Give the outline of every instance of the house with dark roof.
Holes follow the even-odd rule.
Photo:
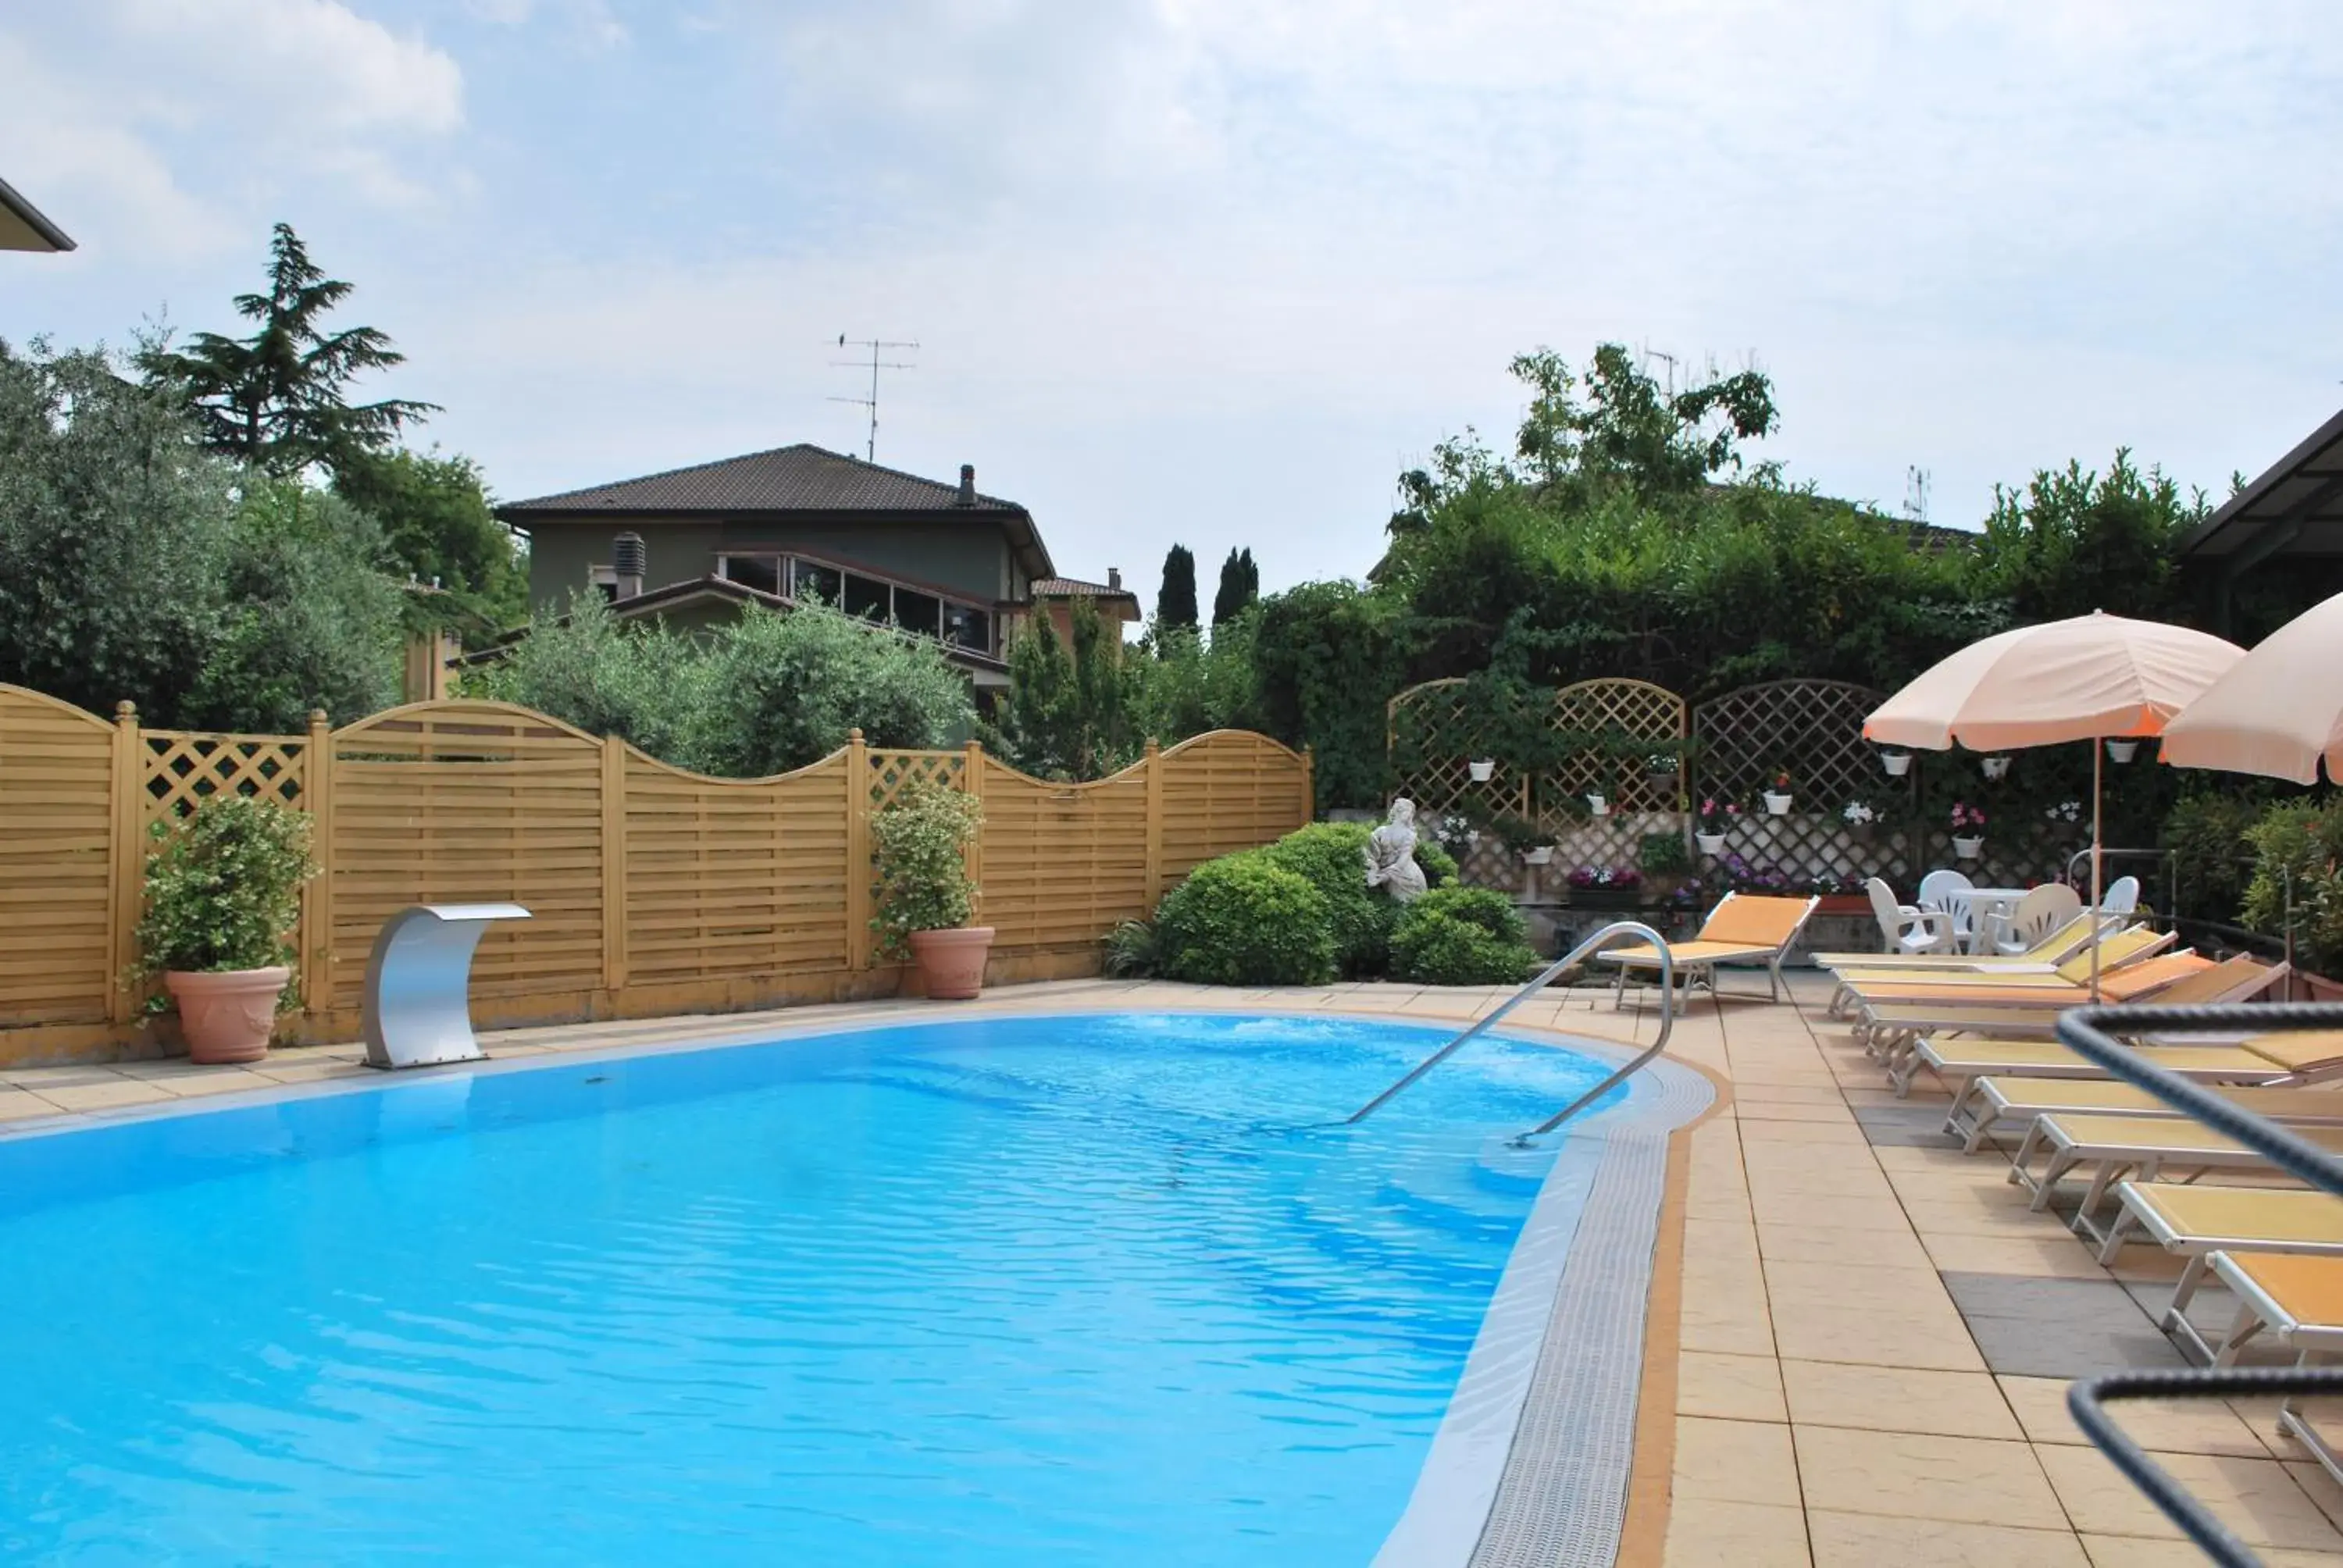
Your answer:
[[[2343,412],[2338,412],[2176,542],[2175,555],[2184,567],[2210,579],[2213,629],[2233,636],[2237,598],[2249,585],[2275,590],[2287,608],[2279,620],[2343,586]]]
[[[982,689],[1005,684],[1006,630],[1034,603],[1035,584],[1060,580],[1030,513],[1020,504],[977,491],[973,467],[963,466],[955,486],[801,444],[500,506],[497,516],[530,539],[531,604],[542,612],[558,611],[578,589],[598,589],[628,618],[655,616],[686,629],[738,614],[744,604],[787,609],[808,597],[939,641]]]

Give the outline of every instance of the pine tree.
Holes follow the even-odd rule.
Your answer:
[[[354,292],[354,284],[326,277],[293,229],[281,221],[273,227],[267,293],[237,296],[236,312],[259,325],[249,338],[234,338],[206,331],[192,336],[184,353],[156,343],[139,357],[148,376],[176,389],[196,414],[208,448],[281,475],[297,474],[316,464],[335,471],[352,456],[387,447],[405,424],[437,410],[436,405],[398,398],[352,406],[343,391],[356,375],[405,363],[387,335],[369,326],[324,332],[321,319]]]
[[[1156,624],[1161,632],[1182,628],[1193,630],[1200,625],[1194,557],[1185,545],[1174,545],[1166,555],[1157,607]]]
[[[1216,630],[1232,623],[1259,598],[1259,571],[1249,547],[1242,550],[1232,549],[1222,566],[1213,608],[1212,625]]]

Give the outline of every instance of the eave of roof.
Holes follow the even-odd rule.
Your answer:
[[[2343,536],[2343,411],[2339,411],[2273,465],[2244,487],[2177,543],[2174,553],[2180,558],[2226,556],[2249,548],[2249,539],[2268,527],[2333,525],[2338,536]],[[2337,537],[2318,554],[2343,551],[2343,538]]]
[[[42,252],[68,252],[76,248],[75,242],[5,181],[0,179],[0,249]]]

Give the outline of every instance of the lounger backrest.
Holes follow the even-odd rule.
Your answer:
[[[2240,954],[2180,979],[2160,991],[2156,999],[2158,1005],[2197,1005],[2243,1000],[2273,981],[2275,967],[2247,954]],[[2157,959],[2133,968],[2143,969],[2169,960]]]
[[[2141,890],[2139,879],[2135,875],[2127,874],[2104,889],[2099,908],[2106,913],[2129,915],[2137,910]]]
[[[1696,940],[1707,942],[1725,942],[1752,947],[1780,948],[1792,939],[1815,901],[1810,898],[1791,898],[1731,893],[1715,907],[1702,928]]]
[[[2220,967],[2211,960],[2188,950],[2149,958],[2112,971],[2103,971],[2100,978],[2100,993],[2105,1000],[2124,1001],[2153,996],[2159,1005],[2168,1000],[2171,989]]]
[[[2167,944],[2171,939],[2147,927],[2137,927],[2101,937],[2097,964],[2101,973],[2143,956],[2146,951]],[[2087,984],[2093,969],[2091,949],[2087,946],[2060,964],[2056,971],[2061,978],[2074,984]]]
[[[2055,963],[2063,960],[2076,943],[2087,940],[2091,917],[2079,911],[2076,917],[2045,935],[2021,956],[2025,960]]]

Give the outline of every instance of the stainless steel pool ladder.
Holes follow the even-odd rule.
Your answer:
[[[1552,1131],[1663,1053],[1672,1031],[1675,1004],[1673,960],[1664,940],[1654,929],[1637,921],[1616,921],[1592,933],[1493,1010],[1479,1019],[1345,1120],[1345,1126],[1362,1121],[1468,1042],[1495,1026],[1515,1008],[1547,987],[1557,976],[1584,963],[1594,953],[1628,937],[1650,945],[1658,956],[1662,1010],[1657,1037],[1652,1045],[1549,1120],[1520,1136],[1524,1139]]]

